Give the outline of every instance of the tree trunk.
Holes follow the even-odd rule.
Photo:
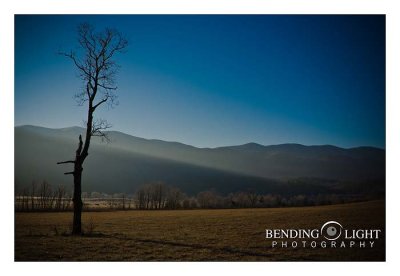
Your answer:
[[[81,216],[83,203],[81,197],[81,183],[83,166],[83,162],[87,154],[82,154],[82,148],[83,144],[81,134],[79,137],[79,145],[76,151],[76,155],[74,163],[74,169],[73,173],[74,179],[74,190],[73,203],[74,211],[73,224],[72,235],[82,235],[82,229]]]
[[[81,217],[83,202],[82,204],[81,193],[81,183],[82,169],[82,165],[77,159],[75,164],[74,173],[74,195],[73,200],[74,208],[73,227],[72,234],[74,235],[78,235],[82,234],[82,228]]]

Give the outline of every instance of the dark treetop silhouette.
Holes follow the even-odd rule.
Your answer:
[[[83,105],[87,102],[88,111],[86,125],[86,135],[83,142],[82,135],[79,135],[79,143],[75,155],[75,159],[56,163],[61,164],[71,163],[74,164],[74,170],[64,174],[72,174],[74,178],[74,190],[73,201],[74,207],[73,228],[72,233],[76,235],[82,233],[81,218],[82,207],[81,190],[81,184],[83,164],[88,154],[91,138],[93,136],[98,136],[104,139],[109,140],[104,130],[111,127],[106,120],[100,119],[94,119],[93,114],[99,106],[107,102],[111,106],[116,104],[116,96],[115,92],[117,89],[115,78],[117,72],[118,66],[113,59],[114,55],[119,52],[123,52],[126,48],[128,43],[121,33],[114,29],[106,29],[100,32],[96,32],[93,26],[85,23],[78,26],[78,30],[79,54],[72,51],[68,53],[64,52],[59,53],[71,59],[78,70],[79,76],[83,82],[85,88],[75,95],[77,101],[79,105]]]

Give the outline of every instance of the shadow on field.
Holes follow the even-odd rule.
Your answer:
[[[183,247],[200,250],[208,250],[216,252],[233,254],[245,256],[266,257],[271,257],[272,254],[259,253],[246,250],[238,249],[230,247],[220,247],[197,244],[182,243],[180,242],[157,240],[153,239],[133,238],[123,235],[117,233],[110,235],[97,232],[95,233],[85,234],[80,237],[85,238],[97,238],[99,237],[104,238],[115,239],[125,241],[130,241],[144,243],[148,244],[163,245],[179,247]]]
[[[92,232],[90,233],[84,233],[75,237],[84,238],[102,238],[115,239],[123,241],[130,241],[143,243],[148,244],[163,245],[179,247],[183,247],[200,250],[208,250],[213,251],[217,253],[226,253],[240,255],[244,256],[267,257],[271,257],[272,254],[259,253],[247,250],[245,250],[229,247],[220,247],[212,246],[197,244],[192,244],[179,242],[159,240],[152,239],[134,238],[129,237],[122,234],[117,233],[111,234],[106,234],[99,232]],[[55,236],[70,237],[74,237],[70,232],[65,231],[61,233],[55,230]],[[30,237],[49,237],[49,234],[36,234],[30,233],[23,236]]]

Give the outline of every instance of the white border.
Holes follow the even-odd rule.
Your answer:
[[[151,275],[179,274],[192,275],[222,274],[249,275],[275,274],[294,275],[302,273],[309,275],[347,275],[352,274],[373,275],[394,274],[398,270],[397,251],[400,247],[397,230],[400,229],[399,208],[400,183],[398,170],[400,153],[400,84],[400,34],[399,30],[400,22],[399,10],[395,3],[399,1],[369,0],[250,0],[245,1],[229,0],[203,0],[199,1],[169,0],[149,0],[145,1],[119,0],[108,1],[96,0],[14,0],[7,3],[3,0],[0,4],[0,107],[2,125],[0,138],[1,166],[1,180],[3,195],[1,202],[1,217],[3,222],[0,228],[2,241],[0,245],[1,251],[2,272],[8,274],[8,270],[18,275],[71,275],[75,273],[79,275],[89,274],[114,275],[118,274]],[[387,14],[387,103],[386,107],[387,139],[386,149],[387,153],[387,263],[155,263],[80,263],[72,265],[68,263],[14,263],[14,250],[13,227],[14,223],[13,202],[13,183],[14,119],[13,115],[14,67],[14,14],[23,14],[25,13],[34,14],[103,13],[129,14],[146,13],[155,14],[164,13],[183,14],[187,13],[228,14],[295,14],[299,13],[314,14]]]

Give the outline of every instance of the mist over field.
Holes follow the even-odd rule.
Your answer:
[[[385,151],[379,148],[363,147],[345,149],[333,146],[305,146],[297,144],[287,144],[268,146],[251,143],[242,145],[213,148],[199,148],[179,143],[145,139],[132,136],[119,132],[109,131],[110,143],[103,142],[98,138],[93,140],[90,156],[84,169],[84,191],[96,191],[110,193],[133,193],[142,185],[153,182],[160,182],[177,187],[187,194],[193,194],[210,189],[222,194],[240,191],[251,191],[261,193],[298,194],[311,194],[341,192],[365,192],[382,194],[384,190],[385,162]],[[68,169],[56,165],[57,161],[71,158],[76,147],[78,134],[84,134],[84,129],[77,127],[54,129],[32,126],[15,127],[15,172],[17,188],[29,185],[34,180],[38,182],[45,180],[54,185],[72,185],[72,177],[62,173]]]

